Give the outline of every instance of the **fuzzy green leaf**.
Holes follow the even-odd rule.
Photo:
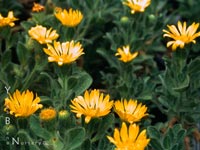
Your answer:
[[[147,132],[150,137],[150,138],[154,138],[159,140],[160,138],[160,133],[159,132],[155,127],[151,126],[147,128]]]
[[[85,139],[85,129],[81,127],[76,127],[78,128],[73,128],[66,131],[65,134],[65,150],[74,150],[76,148],[80,147],[83,142]]]

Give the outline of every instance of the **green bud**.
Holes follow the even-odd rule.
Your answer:
[[[122,18],[121,16],[120,22],[124,24],[127,24],[129,22],[129,18],[127,16],[123,16]]]
[[[10,124],[6,125],[4,125],[2,131],[4,134],[9,135],[14,135],[17,131],[16,132],[16,127],[14,125]]]
[[[59,110],[58,116],[59,120],[66,120],[69,116],[70,115],[68,111],[66,110],[61,110],[60,112]]]
[[[151,22],[155,21],[156,18],[154,14],[150,14],[148,17]]]

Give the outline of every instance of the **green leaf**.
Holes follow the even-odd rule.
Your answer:
[[[163,141],[163,145],[165,149],[170,149],[171,145],[172,144],[171,137],[168,136],[170,135],[166,135]]]
[[[176,124],[172,127],[174,128],[172,129],[174,134],[176,135],[179,131],[183,129],[181,124]]]
[[[85,139],[85,129],[81,127],[76,127],[78,128],[73,128],[66,131],[65,134],[65,140],[64,138],[65,142],[65,150],[72,150],[81,146],[81,145]]]
[[[40,150],[40,149],[37,144],[36,142],[37,142],[39,141],[34,141],[36,140],[31,138],[29,133],[27,131],[20,129],[22,130],[19,130],[17,134],[18,136],[17,135],[15,139],[14,137],[14,139],[16,143],[16,144],[21,143],[26,143],[24,145],[29,145],[29,149],[32,150]],[[35,143],[36,144],[29,144],[31,143]],[[19,144],[22,145],[23,146],[23,144]]]
[[[200,64],[199,66],[200,62],[200,57],[197,57],[197,58],[190,62],[190,64],[188,66],[188,74],[193,74],[200,71]]]
[[[180,80],[178,84],[179,85],[173,88],[175,91],[181,91],[188,87],[190,82],[190,78],[187,74],[186,77],[184,80]]]
[[[159,141],[159,139],[151,139],[150,142],[150,146],[151,146],[153,150],[164,150],[164,149],[161,145]]]
[[[19,60],[22,65],[25,65],[27,63],[28,57],[28,51],[24,44],[20,42],[18,42],[17,47],[17,55]]]
[[[97,52],[98,53],[107,60],[111,68],[113,67],[114,68],[118,68],[119,66],[120,65],[116,62],[115,58],[111,57],[110,56],[110,55],[107,51],[102,49],[98,49]]]
[[[151,137],[149,138],[154,138],[158,140],[161,138],[160,133],[155,127],[151,126],[150,125],[147,129],[147,134]]]
[[[110,126],[111,128],[111,126],[114,122],[114,115],[112,114],[110,114],[102,118],[101,123],[100,121],[98,128],[97,126],[93,126],[93,128],[98,129],[96,130],[98,131],[94,130],[98,133],[92,138],[92,142],[96,141],[100,139],[104,136],[106,132],[104,131],[107,131]]]
[[[72,76],[68,78],[68,84],[67,82],[68,86],[68,90],[72,89],[77,85],[78,81],[77,77]]]
[[[52,136],[51,135],[48,131],[41,127],[39,119],[37,116],[32,115],[30,118],[30,128],[33,132],[33,133],[39,137],[40,137],[46,140],[50,140],[48,139]]]
[[[87,139],[82,143],[81,148],[81,150],[91,150],[91,141],[88,139]]]
[[[178,142],[181,143],[179,142],[183,143],[184,139],[184,138],[186,135],[186,131],[184,130],[183,130],[179,131],[179,133],[177,135],[177,142]]]
[[[1,61],[3,69],[5,69],[8,65],[10,61],[11,63],[11,51],[10,50],[6,50],[3,54],[2,56],[2,60]]]
[[[93,81],[91,76],[87,73],[85,72],[81,72],[79,75],[78,82],[74,88],[73,89],[75,92],[76,96],[81,94],[86,90],[87,90],[92,83],[92,81]]]

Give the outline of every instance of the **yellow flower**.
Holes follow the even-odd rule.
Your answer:
[[[40,115],[39,113],[40,120],[45,121],[50,121],[54,119],[55,117],[56,119],[56,114],[57,114],[55,109],[53,108],[48,108],[41,110]]]
[[[43,5],[38,4],[40,3],[35,3],[34,1],[34,4],[32,8],[32,12],[37,12],[44,11],[44,9],[45,9]]]
[[[5,106],[4,111],[6,111],[10,110],[10,114],[13,115],[15,115],[15,117],[27,117],[31,115],[37,111],[39,109],[43,107],[43,105],[41,104],[37,104],[40,102],[40,98],[36,95],[35,99],[34,96],[34,94],[28,90],[21,93],[20,92],[19,90],[15,90],[17,91],[12,95],[14,96],[9,95],[9,98],[6,98],[5,101]]]
[[[48,60],[50,62],[57,62],[60,66],[64,64],[70,63],[74,61],[80,57],[83,53],[84,55],[82,45],[78,42],[79,43],[75,43],[72,39],[72,41],[68,42],[69,41],[62,43],[54,41],[53,46],[49,44],[47,44],[48,48],[45,48],[43,49],[46,54],[49,55]]]
[[[126,46],[121,47],[123,48],[118,48],[117,50],[118,52],[114,55],[117,56],[122,56],[118,59],[126,63],[127,62],[128,62],[134,59],[134,57],[135,59],[138,54],[138,52],[134,52],[132,55],[130,52],[130,46],[128,45]]]
[[[54,13],[56,17],[62,24],[66,26],[73,27],[77,26],[82,20],[83,16],[81,12],[79,10],[75,10],[69,9],[69,11],[65,10],[67,9],[62,10],[62,9],[58,7],[58,9],[57,7],[55,12],[56,13]]]
[[[101,94],[99,90],[93,89],[90,93],[87,91],[85,91],[84,96],[79,96],[75,98],[75,99],[71,101],[73,103],[70,106],[72,110],[71,111],[77,114],[75,115],[79,118],[82,116],[80,115],[85,115],[85,122],[88,123],[91,119],[92,118],[96,118],[107,115],[110,111],[112,107],[113,103],[113,101],[108,101],[110,100],[110,96],[108,95],[107,94],[104,98],[104,94],[102,92]]]
[[[51,27],[48,31],[47,28],[40,25],[36,25],[36,26],[31,28],[28,32],[31,37],[31,38],[36,40],[41,44],[53,43],[52,42],[52,41],[57,39],[59,36],[56,32],[56,30],[52,30],[52,29]]]
[[[200,36],[200,32],[196,33],[197,30],[199,26],[199,23],[194,23],[187,28],[186,22],[185,22],[182,24],[179,20],[178,23],[178,28],[174,25],[168,25],[169,31],[165,30],[162,31],[166,33],[162,36],[164,37],[168,37],[173,39],[175,41],[170,41],[167,43],[167,47],[170,47],[172,44],[172,49],[174,52],[177,48],[178,47],[182,48],[187,44],[191,42],[193,42],[195,45],[196,41],[194,39]]]
[[[128,128],[124,122],[123,122],[120,130],[116,128],[115,128],[113,137],[109,136],[107,136],[107,137],[111,143],[112,143],[116,146],[115,150],[144,150],[145,148],[148,144],[150,140],[151,139],[147,139],[146,134],[146,130],[144,130],[139,133],[139,126],[138,126],[135,124],[130,124]]]
[[[132,15],[133,14],[136,12],[144,12],[145,8],[149,6],[151,2],[151,0],[127,0],[123,2],[123,4],[128,6],[129,7],[130,7]]]
[[[127,122],[132,123],[140,121],[141,119],[147,115],[149,115],[145,112],[147,111],[147,107],[141,103],[138,104],[137,100],[133,100],[131,99],[128,101],[125,99],[121,101],[115,101],[114,105],[114,109],[117,114],[118,114],[121,119]]]
[[[0,13],[0,27],[7,26],[8,25],[12,27],[16,24],[13,22],[19,19],[17,18],[15,18],[13,14],[13,11],[9,11],[8,14],[8,16],[7,17],[3,17]]]

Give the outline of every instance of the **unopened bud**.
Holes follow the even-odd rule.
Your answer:
[[[60,112],[59,110],[58,116],[59,120],[66,120],[69,116],[69,112],[66,110],[61,110]]]
[[[129,18],[127,16],[123,16],[122,18],[121,16],[120,22],[124,24],[127,24],[129,22]]]
[[[16,127],[14,125],[10,124],[6,125],[4,125],[2,131],[5,135],[14,135],[16,132]]]

